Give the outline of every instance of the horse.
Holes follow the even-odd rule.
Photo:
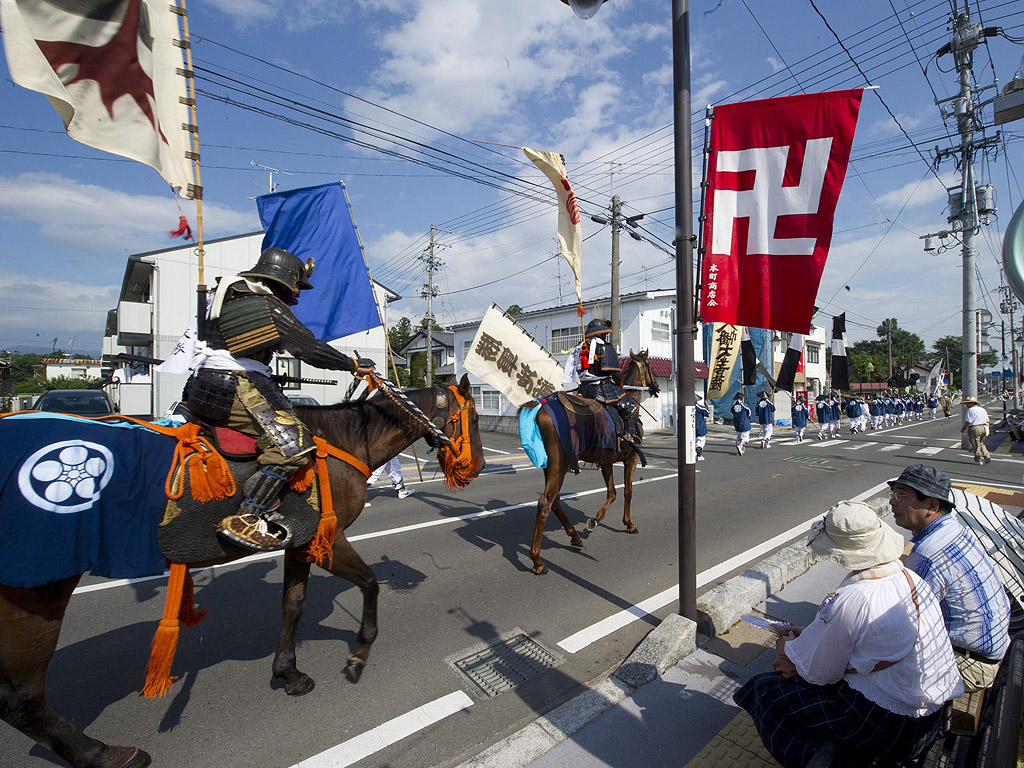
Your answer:
[[[569,464],[550,416],[542,408],[537,416],[537,424],[548,459],[544,471],[545,485],[537,506],[536,519],[529,556],[533,562],[532,572],[540,576],[549,570],[539,556],[544,528],[549,514],[553,511],[563,526],[572,546],[582,547],[582,540],[562,509],[559,495]],[[593,518],[588,519],[587,527],[592,530],[603,520],[606,512],[616,498],[613,468],[617,462],[622,462],[624,469],[624,502],[623,523],[627,533],[634,534],[640,532],[630,517],[633,475],[640,457],[636,450],[628,449],[624,451],[587,448],[579,456],[580,461],[595,463],[599,466],[607,488],[605,503]],[[620,380],[628,395],[639,402],[630,392],[645,390],[655,397],[661,391],[649,362],[647,349],[635,354],[631,348],[630,360]],[[642,437],[642,424],[639,431]]]
[[[0,584],[0,718],[51,750],[75,768],[143,768],[151,764],[151,757],[138,747],[109,745],[89,736],[51,710],[46,703],[45,673],[57,643],[65,610],[82,573],[31,589]],[[376,396],[329,406],[296,408],[296,413],[317,436],[347,452],[370,468],[380,466],[416,440],[433,432],[421,419],[409,419],[407,408],[383,396]],[[376,577],[347,540],[343,531],[356,520],[364,506],[367,488],[364,475],[351,464],[329,456],[326,461],[337,529],[330,555],[317,561],[324,569],[357,585],[363,595],[363,609],[356,645],[349,655],[345,667],[352,682],[358,682],[378,632],[376,615],[379,588]],[[403,392],[452,442],[452,446],[439,450],[438,458],[452,491],[478,476],[484,465],[475,404],[471,397],[467,375],[457,384]],[[284,551],[283,623],[272,665],[273,676],[283,681],[288,695],[301,696],[313,690],[315,681],[296,667],[295,636],[304,605],[312,558],[308,544]],[[187,565],[194,566],[237,560],[251,553],[237,555]]]

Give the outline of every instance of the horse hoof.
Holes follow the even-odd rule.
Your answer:
[[[152,760],[150,755],[144,751],[136,748],[129,760],[122,765],[121,768],[146,768],[151,765]]]
[[[626,532],[629,534],[638,534],[639,532],[639,528],[634,525],[632,525],[626,528]]]
[[[596,518],[589,518],[586,525],[589,530],[593,530],[597,527],[597,522]]]
[[[544,575],[548,573],[548,569],[546,565],[542,564],[538,566],[534,566],[533,573],[537,575]]]
[[[572,536],[571,543],[572,546],[582,548],[583,546],[583,541],[579,535]]]
[[[358,683],[360,679],[365,666],[365,661],[357,658],[350,658],[347,663],[346,668],[347,673],[352,683]]]
[[[285,689],[287,694],[291,696],[302,696],[311,692],[315,686],[315,681],[309,676],[305,674],[301,674],[294,680],[286,683]]]

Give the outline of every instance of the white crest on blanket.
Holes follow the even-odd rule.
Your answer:
[[[39,449],[23,462],[18,473],[19,488],[24,498],[31,504],[42,510],[62,514],[69,514],[86,510],[93,506],[112,477],[114,466],[114,459],[111,451],[102,445],[82,440],[69,440],[54,443]]]

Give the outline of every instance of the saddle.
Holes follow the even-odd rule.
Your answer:
[[[559,391],[557,395],[559,401],[567,411],[583,416],[599,414],[604,407],[603,404],[593,399],[581,397],[581,396]]]
[[[257,471],[256,459],[258,452],[255,439],[238,431],[206,420],[180,406],[179,410],[186,419],[203,427],[201,434],[226,460],[237,491],[231,496],[217,501],[197,501],[192,491],[190,475],[180,467],[172,483],[173,487],[183,489],[179,499],[169,498],[158,531],[160,553],[173,562],[193,562],[211,560],[251,551],[233,545],[216,534],[217,525],[224,517],[236,512],[244,497],[242,487],[247,479]],[[317,482],[300,492],[286,488],[280,496],[280,512],[288,518],[293,534],[292,547],[300,547],[310,542],[316,534],[320,516],[320,502]]]
[[[230,460],[242,462],[255,460],[258,453],[256,445],[256,439],[234,429],[214,423],[199,416],[188,409],[185,403],[178,405],[178,411],[186,420],[200,425],[202,436],[206,438],[221,455]]]

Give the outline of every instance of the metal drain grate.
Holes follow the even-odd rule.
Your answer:
[[[454,667],[472,681],[488,696],[495,696],[559,664],[558,658],[524,634],[517,634],[454,662]]]

